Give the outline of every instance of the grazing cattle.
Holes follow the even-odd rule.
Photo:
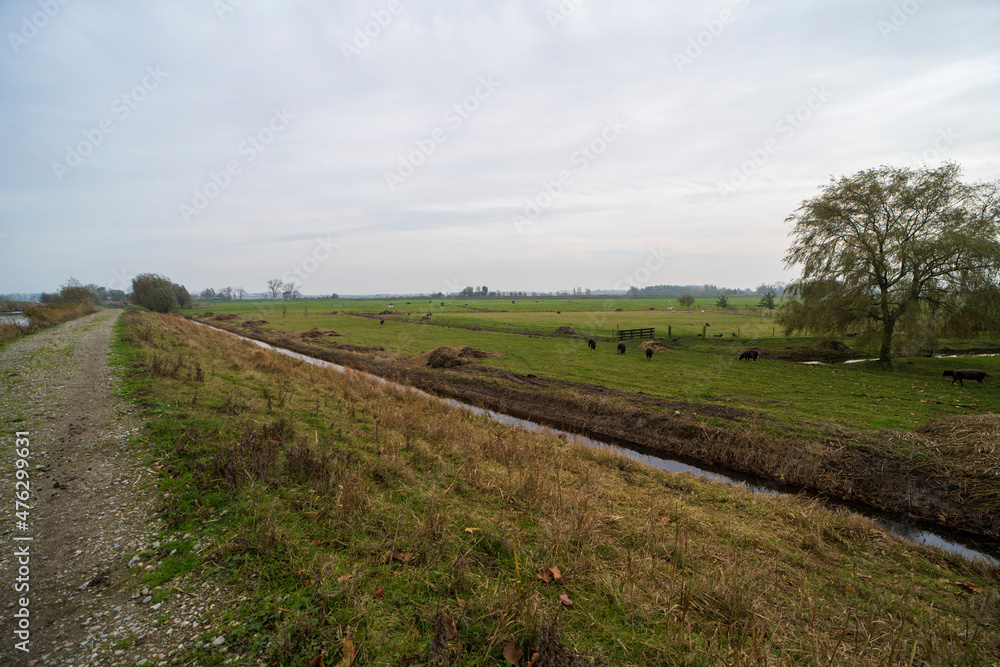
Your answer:
[[[756,362],[759,356],[759,350],[746,350],[739,355],[739,360],[750,360]]]
[[[589,339],[587,343],[590,350],[596,350],[596,341],[593,339]]]
[[[626,350],[626,346],[624,342],[619,342],[617,346],[617,350],[616,354],[624,354]]]
[[[384,319],[380,319],[380,325],[384,325]]]
[[[963,379],[976,380],[981,387],[984,378],[989,375],[983,371],[972,369],[960,369],[958,370],[947,370],[943,372],[943,376],[951,376],[953,379],[952,383],[953,385],[957,380],[962,387],[963,385]]]
[[[653,350],[650,346],[645,349],[646,360],[651,360],[653,356]]]

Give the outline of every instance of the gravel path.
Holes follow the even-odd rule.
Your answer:
[[[162,528],[153,513],[157,503],[154,473],[144,466],[144,453],[129,441],[141,424],[117,396],[107,357],[117,311],[102,311],[20,339],[0,351],[0,582],[0,665],[153,665],[198,664],[176,659],[181,648],[199,645],[213,652],[226,652],[224,629],[211,627],[227,604],[222,591],[208,581],[179,579],[151,591],[143,577],[170,553],[161,548]],[[16,431],[30,433],[27,460],[30,488],[27,526],[19,526],[15,511]],[[28,609],[28,652],[19,649],[15,631],[24,625],[24,609]],[[31,587],[28,592],[14,592],[19,583]]]

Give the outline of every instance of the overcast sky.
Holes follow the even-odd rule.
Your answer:
[[[294,281],[304,294],[456,291],[469,284],[499,290],[607,289],[680,282],[744,288],[797,276],[782,265],[790,227],[784,219],[831,178],[886,164],[897,166],[958,162],[967,181],[1000,179],[1000,4],[996,0],[680,1],[631,0],[274,2],[235,0],[124,3],[77,0],[0,1],[0,293],[55,290],[69,278],[121,289],[139,272],[159,273],[194,290],[231,285],[259,293],[271,277]]]

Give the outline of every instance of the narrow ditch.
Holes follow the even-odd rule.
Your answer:
[[[417,388],[391,381],[376,375],[303,354],[193,320],[187,320],[237,337],[264,348],[310,364],[343,372],[351,371],[375,379],[388,386],[417,393],[504,424],[533,431],[545,431],[563,435],[575,442],[609,450],[664,471],[676,473],[690,473],[732,486],[742,486],[754,493],[781,495],[805,494],[819,499],[828,506],[844,508],[879,522],[886,531],[921,545],[932,546],[948,553],[970,559],[982,560],[1000,567],[1000,542],[973,539],[967,535],[945,530],[905,514],[883,511],[869,506],[815,493],[798,487],[697,462],[662,456],[660,452],[631,443],[611,443],[598,440],[580,434],[465,403],[452,398],[439,397]]]

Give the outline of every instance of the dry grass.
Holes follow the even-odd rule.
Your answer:
[[[30,323],[28,327],[23,327],[9,323],[0,323],[0,341],[10,340],[19,335],[45,327],[68,321],[99,310],[94,306],[78,304],[68,304],[48,305],[29,302],[5,302],[0,303],[0,312],[7,311],[20,311],[27,317]]]
[[[680,665],[685,664],[988,664],[994,654],[1000,606],[992,572],[886,536],[873,522],[800,498],[757,496],[689,476],[660,473],[609,452],[578,445],[551,434],[527,432],[497,424],[359,374],[324,371],[177,318],[144,314],[128,323],[132,331],[150,324],[152,336],[135,335],[145,354],[180,354],[205,369],[198,406],[185,408],[186,418],[211,419],[217,436],[184,441],[196,472],[202,470],[198,495],[224,488],[236,502],[232,527],[205,554],[219,563],[246,556],[230,585],[252,580],[253,605],[282,610],[266,630],[274,640],[272,660],[303,665],[319,649],[333,665],[345,635],[358,646],[360,663],[499,664],[508,641],[545,654],[546,664]],[[194,380],[159,375],[151,390],[169,404],[191,393]],[[212,408],[237,391],[259,397],[237,412]],[[562,584],[543,584],[535,572],[555,565],[563,572]],[[176,451],[176,438],[163,443],[165,451]]]

